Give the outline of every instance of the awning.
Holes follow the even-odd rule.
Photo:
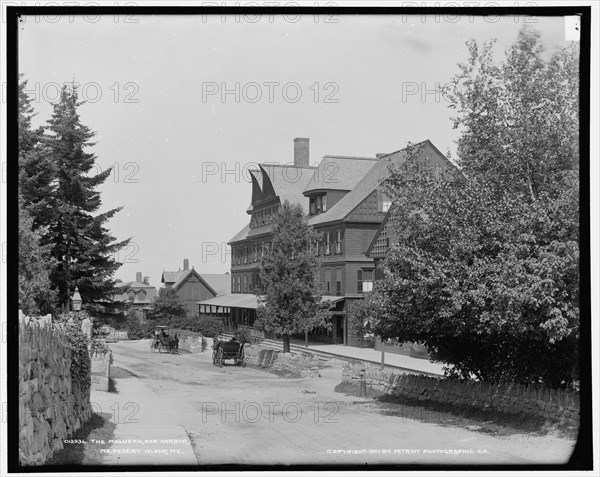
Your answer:
[[[200,305],[217,306],[236,308],[245,308],[256,309],[258,305],[258,299],[256,295],[252,294],[241,294],[238,293],[234,294],[228,294],[216,297],[196,303]]]
[[[323,294],[321,302],[329,300],[333,303],[336,303],[347,298],[344,296],[330,296],[324,295]]]
[[[236,308],[240,308],[257,309],[258,305],[258,297],[253,294],[245,294],[235,293],[215,297],[204,301],[197,302],[198,305],[216,306]],[[330,296],[324,295],[321,302],[329,300],[334,304],[346,298],[343,296]]]

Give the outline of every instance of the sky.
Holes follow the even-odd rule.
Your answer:
[[[134,280],[138,271],[159,287],[162,272],[182,269],[184,257],[201,273],[224,273],[231,268],[227,242],[250,220],[246,212],[251,196],[248,169],[259,162],[292,163],[294,137],[310,137],[310,163],[317,164],[324,155],[372,156],[401,149],[408,143],[430,139],[440,151],[455,153],[458,132],[452,128],[452,113],[444,96],[433,94],[436,84],[447,84],[467,57],[466,41],[497,39],[496,49],[499,60],[524,25],[539,31],[548,53],[567,44],[572,25],[563,18],[513,16],[488,18],[468,16],[356,16],[352,15],[284,17],[264,14],[258,17],[226,16],[183,16],[23,17],[19,37],[19,71],[25,75],[37,114],[35,124],[43,124],[50,116],[59,85],[76,80],[86,104],[80,107],[81,122],[97,133],[92,151],[97,155],[97,172],[113,166],[113,173],[100,188],[103,204],[100,211],[123,207],[106,225],[117,240],[131,238],[131,244],[115,256],[123,265],[114,276],[125,281]]]

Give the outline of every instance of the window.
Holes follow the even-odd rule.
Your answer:
[[[320,254],[320,240],[317,239],[315,242],[314,252],[316,256],[319,256]]]
[[[373,270],[358,270],[358,293],[365,293],[373,291]]]
[[[322,213],[326,211],[326,195],[320,195],[315,198],[315,213],[317,214]]]
[[[378,211],[382,213],[387,213],[389,210],[392,204],[392,200],[383,192],[382,191],[378,191],[377,195],[378,203]]]
[[[243,279],[243,292],[246,293],[247,291],[248,286],[247,282],[247,278],[244,274]]]
[[[310,250],[315,256],[319,256],[320,252],[320,244],[319,240],[315,240],[314,242],[311,242],[310,246]]]
[[[336,269],[336,294],[339,296],[341,293],[341,269]]]
[[[387,212],[388,212],[392,204],[392,200],[388,199],[389,198],[384,197],[382,207],[382,212],[386,213]]]
[[[326,292],[330,293],[331,291],[331,269],[326,269],[325,273],[326,287]]]
[[[314,215],[318,212],[316,212],[316,207],[315,198],[311,198],[309,199],[310,209],[310,215]]]
[[[248,246],[245,246],[244,249],[244,256],[243,263],[246,264],[248,263]]]
[[[337,231],[336,236],[336,248],[335,253],[337,254],[341,254],[342,252],[342,231]]]
[[[325,235],[325,255],[329,255],[331,252],[331,243],[330,232],[326,232]]]

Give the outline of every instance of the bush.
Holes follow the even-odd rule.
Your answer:
[[[199,318],[197,317],[182,317],[174,316],[170,318],[168,325],[174,328],[199,332],[204,336],[210,337],[214,337],[220,333],[223,327],[222,320],[218,318],[206,317]]]
[[[152,334],[151,331],[154,325],[152,323],[142,324],[135,318],[134,318],[127,321],[125,328],[129,339],[141,339],[150,338]]]
[[[215,337],[222,332],[223,328],[223,324],[221,319],[217,318],[208,317],[204,317],[197,320],[199,330],[203,335],[211,338]]]

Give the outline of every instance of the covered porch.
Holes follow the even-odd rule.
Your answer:
[[[251,294],[240,294],[236,293],[221,296],[198,302],[200,317],[209,317],[222,319],[224,331],[243,331],[249,335],[269,339],[275,339],[280,338],[272,333],[266,333],[262,330],[257,329],[253,326],[256,319],[256,310],[258,306],[258,296]],[[344,309],[344,296],[323,296],[321,301],[332,301],[329,320],[330,327],[317,327],[306,335],[295,335],[290,338],[297,340],[307,341],[311,343],[336,344],[348,345],[349,338],[347,313]]]
[[[199,317],[209,317],[221,319],[223,323],[223,329],[226,331],[237,331],[239,326],[252,327],[256,319],[256,309],[258,305],[258,301],[256,296],[251,294],[227,294],[199,302],[197,302],[199,309]]]

